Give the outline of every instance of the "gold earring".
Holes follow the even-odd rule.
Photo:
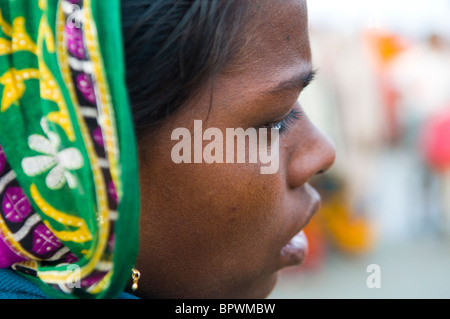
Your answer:
[[[138,288],[138,282],[140,278],[141,275],[139,271],[135,268],[133,268],[132,271],[132,278],[133,282],[132,287],[131,287],[133,291],[136,291]]]

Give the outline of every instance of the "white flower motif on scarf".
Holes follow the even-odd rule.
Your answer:
[[[46,183],[47,187],[53,190],[60,190],[66,183],[71,188],[75,188],[77,183],[74,175],[69,171],[80,169],[83,165],[83,156],[77,148],[69,148],[59,151],[61,140],[57,134],[49,130],[47,121],[44,117],[41,121],[41,126],[46,134],[46,136],[36,134],[32,135],[28,138],[28,144],[30,149],[45,155],[40,155],[24,158],[22,162],[22,167],[25,174],[31,177],[40,175],[50,170],[46,178]]]

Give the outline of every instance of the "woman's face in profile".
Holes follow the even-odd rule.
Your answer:
[[[307,184],[308,179],[330,167],[335,160],[335,150],[328,140],[314,126],[303,112],[298,97],[313,75],[307,23],[306,0],[283,0],[279,1],[263,1],[255,10],[254,20],[246,34],[246,44],[230,71],[218,76],[212,91],[207,86],[200,95],[159,127],[157,132],[139,141],[140,155],[141,211],[140,251],[136,267],[141,271],[138,294],[143,297],[172,298],[262,298],[267,296],[274,287],[279,269],[301,263],[307,251],[301,232],[318,208],[320,199],[316,191]],[[203,131],[209,128],[216,128],[225,134],[227,128],[249,128],[274,127],[279,129],[279,165],[275,174],[261,174],[262,163],[174,163],[172,156],[173,147],[179,142],[172,140],[172,133],[179,128],[186,128],[194,135],[194,121],[201,121]],[[211,141],[203,141],[204,148]]]

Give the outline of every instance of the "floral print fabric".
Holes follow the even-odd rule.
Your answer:
[[[127,281],[137,253],[138,190],[136,146],[124,78],[123,52],[117,50],[121,45],[119,0],[0,0],[0,212],[0,269],[9,267],[40,282],[45,292],[58,297],[112,298],[121,293]]]

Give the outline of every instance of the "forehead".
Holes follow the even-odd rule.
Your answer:
[[[308,42],[308,21],[306,1],[300,0],[263,0],[254,2],[252,6],[253,22],[249,30],[249,38],[257,48],[262,45],[267,46],[280,54],[287,49],[291,49],[296,51],[302,48]]]
[[[252,16],[252,22],[247,28],[244,36],[246,41],[236,62],[231,66],[238,70],[239,76],[244,81],[252,78],[252,84],[261,87],[279,82],[301,72],[306,72],[311,69],[311,53],[308,29],[307,4],[305,0],[252,0],[251,12]]]

